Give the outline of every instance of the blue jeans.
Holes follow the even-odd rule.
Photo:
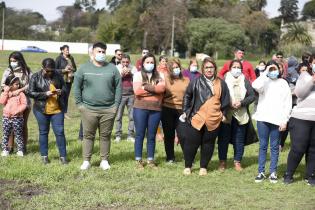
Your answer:
[[[155,138],[160,120],[161,113],[160,111],[156,111],[143,109],[134,108],[133,110],[133,114],[135,125],[136,134],[135,137],[135,159],[137,160],[141,160],[142,158],[143,143],[146,132],[147,132],[147,159],[150,160],[154,160],[155,144],[156,144],[155,139]]]
[[[133,113],[134,95],[130,95],[124,96],[123,94],[122,99],[120,105],[119,105],[117,114],[116,119],[116,129],[115,136],[117,137],[121,137],[122,135],[122,120],[125,106],[127,107],[128,113],[129,124],[128,125],[128,137],[134,137],[134,124]]]
[[[233,117],[231,123],[231,125],[223,123],[221,123],[221,126],[219,134],[218,145],[218,149],[219,159],[222,160],[226,160],[227,158],[228,147],[230,142],[233,143],[234,153],[234,161],[241,161],[244,153],[245,140],[247,124],[243,125],[239,125],[238,121]]]
[[[64,114],[63,112],[57,113],[59,114],[48,115],[41,112],[33,108],[33,112],[37,120],[39,128],[39,138],[40,150],[41,156],[48,156],[48,136],[50,128],[50,124],[51,122],[52,126],[56,139],[57,144],[59,151],[60,157],[66,157],[66,141],[64,131]]]
[[[270,123],[259,121],[257,121],[257,125],[259,140],[259,146],[258,171],[259,173],[263,172],[264,174],[265,170],[265,166],[268,147],[269,139],[270,137],[270,173],[276,172],[277,170],[277,166],[279,154],[279,150],[280,136],[279,126]]]

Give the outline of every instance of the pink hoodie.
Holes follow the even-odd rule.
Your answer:
[[[17,96],[13,96],[12,92],[8,90],[5,90],[5,91],[1,93],[0,100],[0,104],[2,104],[4,105],[3,110],[3,116],[6,117],[22,117],[23,115],[23,113],[27,106],[27,100],[25,94],[22,92],[20,92]]]

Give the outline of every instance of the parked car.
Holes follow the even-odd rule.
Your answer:
[[[38,47],[34,46],[27,46],[26,48],[22,48],[21,51],[22,52],[28,52],[43,53],[47,53],[47,51]]]

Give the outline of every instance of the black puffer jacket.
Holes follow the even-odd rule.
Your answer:
[[[183,110],[186,114],[186,118],[189,123],[191,122],[191,118],[198,112],[200,108],[209,98],[213,96],[211,89],[207,83],[205,78],[202,76],[192,81],[191,81],[186,90],[183,100]],[[221,110],[225,116],[226,109],[229,107],[230,101],[230,97],[228,88],[226,84],[222,79],[218,78],[220,80],[221,86],[221,95],[220,99],[221,103]]]
[[[48,97],[45,92],[49,91],[49,88],[50,84],[48,79],[43,76],[43,70],[40,70],[40,71],[33,74],[29,83],[29,87],[28,92],[29,96],[34,99],[34,104],[33,108],[43,113],[45,112],[46,100],[47,102]],[[64,100],[65,102],[64,97],[66,93],[65,86],[65,84],[63,78],[59,73],[55,71],[52,76],[51,81],[51,82],[56,88],[57,89],[61,89],[61,94],[58,98],[58,102],[60,107],[63,112],[65,107]]]

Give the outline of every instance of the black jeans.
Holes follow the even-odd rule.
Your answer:
[[[293,176],[293,175],[301,160],[304,154],[308,155],[307,156],[307,164],[306,168],[307,172],[306,177],[308,177],[315,173],[315,121],[302,120],[294,118],[290,118],[289,127],[291,139],[291,148],[288,156],[287,165],[287,171],[286,171],[288,175]]]
[[[65,102],[65,109],[64,113],[67,113],[68,107],[69,95],[70,97],[72,83],[65,82],[67,83],[65,83],[66,89],[66,94],[64,98]]]
[[[180,132],[177,129],[178,124],[179,120],[179,117],[182,113],[182,111],[180,110],[164,107],[162,107],[162,112],[161,117],[162,125],[164,136],[164,143],[166,155],[166,160],[175,160],[174,147],[174,145],[175,131],[178,133]]]
[[[192,127],[189,123],[185,123],[186,138],[185,139],[184,146],[185,168],[191,168],[195,158],[197,152],[199,147],[201,147],[200,152],[200,168],[207,168],[208,164],[212,157],[214,149],[215,143],[215,141],[218,135],[219,127],[212,131],[208,131],[206,126],[203,126],[200,131]]]

